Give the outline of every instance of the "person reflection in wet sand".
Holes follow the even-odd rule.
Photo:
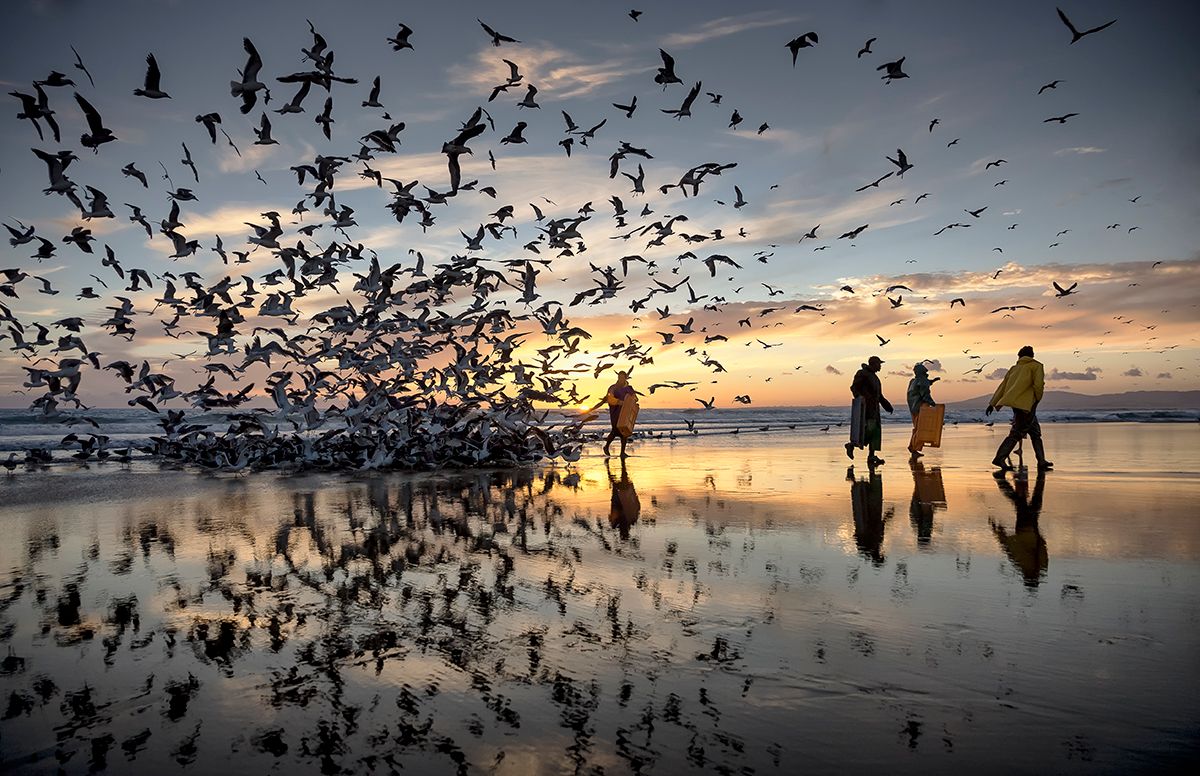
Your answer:
[[[1039,530],[1038,522],[1041,509],[1045,482],[1045,471],[1038,471],[1032,495],[1028,492],[1028,479],[1023,477],[1016,478],[1015,485],[1009,483],[1002,473],[995,477],[1000,491],[1013,503],[1016,513],[1016,527],[1011,533],[993,520],[989,519],[989,524],[1001,547],[1021,574],[1027,587],[1036,588],[1046,573],[1048,566],[1048,555],[1046,543]]]
[[[610,526],[618,530],[621,539],[628,539],[631,526],[637,522],[640,514],[640,502],[633,483],[629,477],[626,465],[626,461],[623,457],[620,462],[620,477],[614,476],[606,458],[606,466],[612,491],[609,519]]]
[[[928,470],[918,460],[911,460],[910,464],[914,481],[914,489],[910,505],[910,519],[917,536],[918,545],[924,546],[931,542],[935,511],[946,508],[945,493],[940,466]]]
[[[875,565],[882,565],[885,559],[882,550],[885,528],[885,519],[890,518],[892,514],[884,515],[882,501],[883,494],[881,477],[873,467],[867,479],[855,478],[854,467],[848,467],[846,479],[851,483],[851,497],[855,531],[854,537],[860,553],[871,560]]]

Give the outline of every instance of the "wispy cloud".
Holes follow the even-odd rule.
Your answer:
[[[499,96],[497,100],[516,102],[524,95],[527,85],[532,84],[538,88],[538,99],[569,99],[589,94],[605,85],[651,68],[647,62],[637,63],[625,58],[617,58],[600,61],[586,61],[576,53],[547,44],[522,45],[521,50],[504,57],[489,46],[479,50],[471,62],[453,66],[449,73],[452,84],[469,87],[482,95],[490,95],[493,87],[505,83],[510,76],[510,68],[502,59],[509,58],[517,64],[523,78],[522,82]]]
[[[1091,146],[1080,146],[1076,147],[1070,147],[1059,149],[1053,152],[1055,156],[1061,156],[1071,154],[1078,155],[1082,155],[1104,153],[1108,149]]]
[[[286,154],[286,152],[280,153],[280,145],[256,145],[251,143],[243,147],[239,145],[240,155],[226,143],[221,150],[218,165],[221,173],[231,173],[248,172],[266,167],[268,162],[273,156]]]
[[[755,29],[780,26],[804,18],[796,15],[781,18],[773,12],[760,12],[744,15],[720,17],[694,26],[687,30],[671,33],[662,39],[662,46],[667,47],[686,47]]]

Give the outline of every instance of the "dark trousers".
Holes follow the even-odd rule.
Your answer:
[[[1036,444],[1041,443],[1041,436],[1040,425],[1034,412],[1013,408],[1013,418],[1007,439],[1011,440],[1015,443],[1027,436]]]

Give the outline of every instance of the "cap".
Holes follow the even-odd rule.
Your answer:
[[[881,364],[885,362],[877,356],[871,356],[868,360],[868,364]]]

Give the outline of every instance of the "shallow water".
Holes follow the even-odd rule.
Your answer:
[[[972,769],[1013,772],[1129,771],[1181,766],[1200,755],[1200,454],[1197,427],[1074,423],[1044,428],[1057,472],[996,480],[985,467],[1001,429],[947,429],[944,447],[910,468],[899,431],[886,430],[887,464],[874,476],[847,461],[834,434],[704,438],[639,444],[625,466],[592,456],[569,468],[472,473],[215,477],[116,465],[24,471],[3,480],[0,520],[10,539],[0,547],[1,765],[6,772],[165,772],[186,764],[194,772],[640,773]]]

